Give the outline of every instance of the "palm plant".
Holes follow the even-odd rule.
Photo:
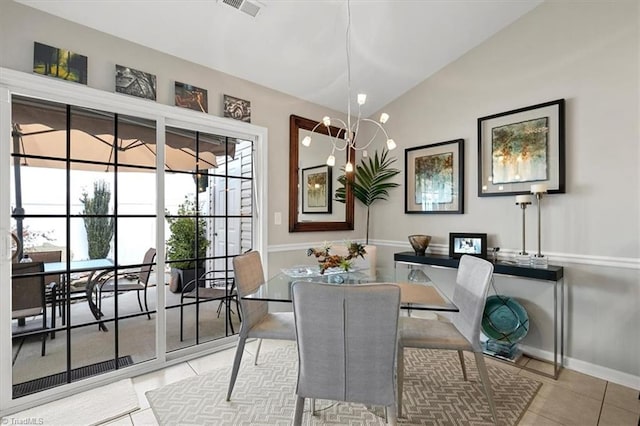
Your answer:
[[[400,186],[398,183],[390,182],[391,179],[401,172],[401,171],[390,166],[398,159],[394,157],[389,157],[389,153],[387,149],[383,149],[381,156],[376,150],[373,157],[363,157],[360,162],[355,168],[353,179],[347,179],[346,173],[339,176],[337,181],[343,186],[336,190],[335,196],[335,200],[339,202],[346,203],[347,184],[351,187],[355,197],[367,208],[366,231],[366,244],[369,243],[370,208],[373,203],[379,200],[388,200],[388,190]]]

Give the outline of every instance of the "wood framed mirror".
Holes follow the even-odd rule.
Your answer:
[[[346,203],[341,203],[334,200],[335,190],[340,186],[337,180],[342,173],[348,155],[355,159],[355,150],[350,147],[351,153],[346,151],[335,151],[336,163],[333,167],[326,166],[326,159],[331,154],[332,146],[329,134],[342,136],[345,131],[333,126],[328,127],[321,125],[315,128],[319,122],[294,115],[290,115],[290,122],[289,201],[289,232],[300,232],[354,230],[354,196],[351,188],[347,187]],[[311,147],[304,147],[301,143],[306,135],[312,135],[313,139]],[[303,176],[305,180],[303,185]]]

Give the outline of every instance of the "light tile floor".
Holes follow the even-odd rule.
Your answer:
[[[512,365],[508,368],[513,369],[514,374],[521,374],[530,377],[543,383],[537,395],[521,420],[520,425],[544,426],[573,425],[640,426],[640,401],[638,391],[570,370],[564,369],[557,381]],[[230,349],[134,378],[133,383],[139,399],[140,409],[128,415],[107,424],[110,425],[132,425],[137,426],[158,425],[146,399],[145,392],[197,374],[203,374],[213,369],[232,365],[235,349]],[[276,349],[279,345],[290,343],[270,340],[264,340],[260,353]],[[246,347],[245,357],[253,357],[257,342],[249,342]],[[548,365],[534,360],[529,360],[530,366],[539,369],[548,368]],[[488,358],[487,363],[499,362]]]

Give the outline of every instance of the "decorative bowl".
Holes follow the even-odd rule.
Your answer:
[[[511,344],[517,343],[527,335],[529,327],[529,321],[527,313],[523,306],[514,299],[503,295],[494,295],[487,298],[486,301],[481,325],[483,333],[491,339]]]
[[[427,248],[429,244],[432,237],[427,235],[411,235],[407,237],[409,241],[417,256],[424,256]]]

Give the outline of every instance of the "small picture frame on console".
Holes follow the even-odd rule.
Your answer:
[[[486,258],[487,254],[487,233],[449,233],[449,256],[452,258],[459,258],[464,254],[475,256],[482,258]]]

